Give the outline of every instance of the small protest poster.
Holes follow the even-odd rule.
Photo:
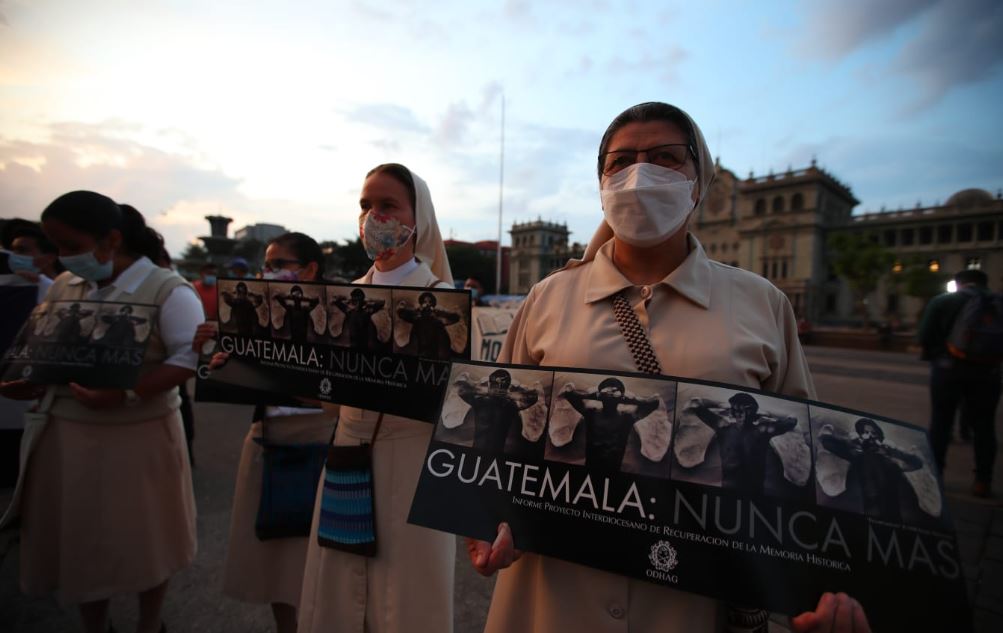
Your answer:
[[[824,591],[845,591],[861,601],[875,630],[969,631],[970,619],[955,538],[925,431],[906,424],[821,403],[783,397],[746,388],[671,377],[470,362],[454,364],[409,516],[411,523],[492,542],[501,521],[511,524],[516,548],[735,603],[793,615],[813,608]],[[916,601],[916,595],[937,595],[937,601]]]
[[[133,303],[59,300],[41,303],[33,310],[13,344],[3,356],[3,380],[24,379],[37,384],[67,384],[73,381],[88,388],[131,388],[135,385],[158,314],[159,306]]]
[[[218,350],[230,355],[226,365],[206,375],[211,381],[241,387],[229,397],[257,404],[284,404],[261,399],[261,392],[337,403],[433,422],[439,407],[451,360],[469,360],[471,321],[470,293],[463,290],[298,282],[226,279],[218,282],[220,320]]]

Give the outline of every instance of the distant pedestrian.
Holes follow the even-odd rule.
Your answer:
[[[218,296],[217,281],[218,269],[216,265],[212,263],[206,263],[201,267],[199,273],[201,277],[193,283],[202,303],[207,321],[218,321]]]
[[[250,268],[246,259],[242,257],[235,257],[228,264],[229,271],[232,277],[239,278],[246,278],[250,276],[249,273]]]
[[[470,290],[472,303],[473,306],[484,306],[483,298],[484,294],[484,290],[483,286],[479,280],[473,277],[465,279],[464,285],[464,289]]]
[[[931,300],[924,313],[918,334],[923,350],[922,359],[931,361],[930,392],[932,413],[930,431],[932,448],[938,467],[943,471],[956,412],[960,409],[962,427],[970,425],[974,438],[973,445],[975,456],[975,480],[971,489],[973,496],[990,497],[993,467],[997,446],[994,423],[995,415],[1001,392],[1001,373],[999,360],[991,358],[979,360],[960,358],[958,350],[952,353],[951,339],[954,328],[970,301],[987,301],[988,309],[992,309],[992,296],[987,287],[988,277],[980,270],[962,270],[953,277],[958,287],[956,292],[943,294]]]

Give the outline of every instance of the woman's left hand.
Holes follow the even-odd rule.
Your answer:
[[[791,624],[795,633],[871,633],[871,629],[861,605],[856,600],[844,593],[833,594],[826,592],[820,599],[815,611],[803,613],[791,619]]]
[[[70,383],[69,386],[74,396],[80,403],[89,408],[94,409],[105,409],[121,405],[125,400],[125,391],[121,389],[90,389],[83,387],[76,383]]]

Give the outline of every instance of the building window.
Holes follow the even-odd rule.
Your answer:
[[[977,226],[977,241],[993,241],[993,222],[980,222]]]
[[[784,199],[780,196],[776,196],[772,202],[772,211],[775,213],[784,212]]]
[[[721,248],[722,253],[726,252],[728,248],[728,247],[727,243],[722,243],[720,248]]]
[[[966,258],[965,268],[969,270],[981,270],[981,257],[975,256]]]
[[[935,273],[940,271],[940,263],[938,259],[930,259],[928,262],[928,271]]]
[[[768,261],[764,259],[762,267],[762,276],[768,278],[768,264],[769,266]]]
[[[792,197],[791,206],[792,211],[798,211],[803,209],[804,205],[804,198],[801,193],[797,193]]]
[[[899,296],[896,294],[889,294],[887,297],[887,302],[886,311],[890,313],[897,313],[898,309],[899,300]]]
[[[714,243],[710,244],[709,249],[710,253],[712,254],[716,253],[717,248],[716,244],[712,244]]]
[[[786,279],[788,275],[788,264],[787,260],[783,260],[781,266],[781,273],[780,277],[784,279]]]
[[[828,293],[825,298],[825,312],[832,313],[836,311],[836,295],[832,293]]]
[[[894,247],[896,244],[897,232],[893,229],[885,230],[883,235],[884,237],[884,245],[890,247]]]
[[[918,231],[918,241],[920,245],[928,245],[932,243],[933,239],[933,231],[932,227],[921,227]]]
[[[950,243],[952,239],[953,231],[953,225],[941,225],[937,227],[937,244],[943,244]]]
[[[737,242],[733,243],[732,247],[734,251],[738,251],[740,246],[739,242],[735,241]]]
[[[906,228],[901,231],[901,244],[904,246],[911,246],[914,242],[914,230],[911,228]]]
[[[775,259],[772,263],[771,270],[771,277],[775,279],[778,277],[778,263]]]
[[[759,216],[760,215],[764,215],[766,211],[766,203],[764,199],[761,198],[756,200],[754,210],[755,215]]]
[[[971,223],[962,223],[957,225],[957,242],[972,242],[973,227]]]

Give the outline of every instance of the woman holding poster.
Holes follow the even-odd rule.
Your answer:
[[[375,556],[369,557],[351,552],[352,526],[325,523],[333,515],[326,510],[325,489],[335,490],[339,484],[333,481],[330,460],[317,495],[300,606],[299,633],[318,633],[335,629],[348,633],[400,633],[412,631],[449,632],[453,624],[452,600],[455,547],[454,536],[407,524],[406,520],[433,426],[419,421],[342,406],[334,443],[335,449],[370,444],[372,495],[375,518]],[[383,164],[368,172],[360,197],[359,231],[374,266],[356,283],[423,288],[452,288],[452,277],[427,184],[401,164]],[[319,545],[318,534],[328,543],[340,539],[342,549]]]
[[[605,132],[599,148],[598,169],[604,218],[581,260],[574,260],[533,287],[512,323],[498,362],[661,373],[661,368],[674,375],[738,385],[812,399],[815,391],[798,339],[795,316],[786,296],[763,277],[710,260],[697,240],[687,230],[687,222],[707,196],[714,177],[714,163],[699,128],[685,112],[665,103],[643,103],[620,113]],[[715,600],[533,554],[517,557],[508,525],[502,524],[494,544],[470,540],[468,548],[474,566],[486,576],[506,567],[497,581],[485,633],[565,631],[646,631],[656,632],[766,631],[766,612],[725,606]],[[869,631],[860,605],[844,595],[825,594],[815,611],[793,619],[795,631]]]
[[[19,478],[20,504],[16,493],[8,516],[21,512],[21,588],[27,595],[55,594],[61,604],[78,604],[86,633],[106,633],[110,597],[123,594],[139,594],[139,632],[154,633],[162,629],[161,610],[171,576],[192,563],[196,550],[195,510],[189,461],[179,408],[178,386],[193,375],[197,360],[189,345],[204,314],[196,292],[178,274],[154,264],[162,244],[138,212],[95,192],[77,191],[59,197],[41,213],[44,233],[58,247],[60,260],[67,270],[54,281],[46,300],[108,301],[159,306],[159,317],[149,336],[135,389],[88,389],[77,384],[43,387],[19,381],[2,385],[0,393],[14,397],[42,397],[42,408],[48,411],[37,424],[37,439]]]

